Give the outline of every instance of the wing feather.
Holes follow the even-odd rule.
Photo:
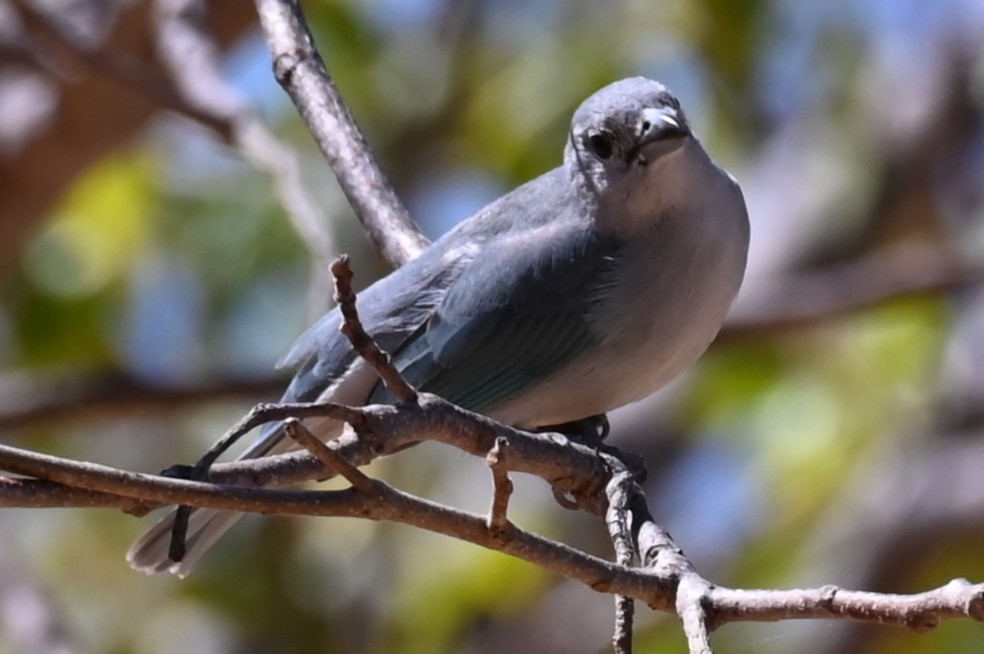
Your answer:
[[[487,249],[464,269],[434,314],[394,357],[395,363],[408,380],[422,390],[436,394],[472,410],[483,412],[517,395],[568,362],[598,340],[589,314],[592,306],[612,282],[619,249],[613,240],[600,238],[594,231],[581,229],[561,230],[553,229],[539,240],[528,233],[521,244],[503,239]],[[388,401],[385,390],[374,392],[373,401]]]

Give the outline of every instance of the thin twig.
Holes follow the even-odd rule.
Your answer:
[[[285,420],[283,426],[286,434],[314,455],[330,470],[339,474],[352,484],[352,486],[362,493],[375,494],[375,488],[373,480],[343,458],[329,445],[323,442],[315,436],[298,420],[292,417]]]
[[[483,416],[468,412],[435,396],[422,394],[418,405],[377,405],[356,409],[327,403],[258,405],[226,434],[244,433],[260,424],[293,416],[298,418],[329,417],[353,424],[356,432],[344,432],[334,442],[340,455],[355,466],[366,465],[379,457],[399,452],[411,443],[428,440],[446,444],[476,456],[484,456],[493,446],[498,435],[508,437],[513,454],[504,463],[510,470],[539,476],[562,491],[581,498],[580,508],[594,514],[603,512],[602,498],[589,502],[594,488],[603,488],[609,476],[609,470],[593,448],[572,442],[556,434],[526,432],[501,425]],[[209,479],[216,483],[250,486],[290,486],[314,479],[330,478],[318,460],[302,451],[254,460],[214,464],[209,470]],[[6,469],[5,464],[24,466],[23,450],[0,447],[0,469]],[[11,497],[0,494],[0,507],[34,506],[21,491]],[[43,478],[44,467],[21,473]],[[66,496],[64,506],[73,506]],[[44,506],[55,506],[45,499]]]
[[[393,365],[390,356],[381,350],[371,336],[367,334],[359,318],[356,303],[356,296],[352,289],[353,274],[347,256],[343,255],[331,263],[331,272],[335,281],[335,299],[339,306],[343,319],[341,331],[348,338],[354,349],[377,373],[388,389],[399,402],[406,404],[417,403],[417,392],[403,377]]]
[[[500,436],[495,439],[495,443],[486,456],[486,461],[491,471],[493,483],[493,496],[487,519],[488,529],[501,540],[509,539],[511,532],[511,524],[507,516],[509,499],[513,491],[513,485],[508,475],[508,466],[507,462],[509,441],[506,437]]]
[[[277,420],[294,419],[312,416],[331,417],[353,424],[361,424],[364,418],[358,410],[328,402],[298,405],[284,404],[276,405],[262,404],[255,407],[223,435],[190,469],[183,466],[177,466],[170,469],[175,475],[194,481],[199,481],[206,478],[211,467],[219,457],[223,454],[244,435],[258,426]],[[186,540],[192,508],[187,505],[180,505],[176,509],[172,525],[168,557],[175,562],[183,561],[186,552]]]
[[[633,598],[620,594],[615,594],[615,623],[613,635],[613,649],[616,654],[631,654],[633,650],[633,637],[635,605]]]
[[[392,265],[398,266],[416,257],[429,243],[417,227],[378,165],[364,138],[341,99],[314,44],[297,0],[257,0],[258,15],[272,54],[274,71],[277,79],[294,102],[335,174],[339,184],[376,250]]]
[[[245,434],[261,425],[290,418],[302,419],[312,417],[328,417],[357,426],[364,423],[365,417],[362,410],[330,402],[316,402],[312,403],[287,403],[275,404],[263,403],[255,406],[225,433],[195,465],[207,469],[224,453]]]

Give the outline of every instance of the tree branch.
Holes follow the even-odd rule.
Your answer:
[[[287,435],[315,456],[326,468],[344,477],[355,489],[364,494],[375,494],[374,482],[357,467],[352,465],[342,457],[330,446],[320,440],[295,418],[291,417],[284,421],[284,429]]]
[[[391,265],[398,266],[416,257],[428,244],[379,167],[364,138],[341,99],[314,44],[299,5],[295,0],[257,0],[257,8],[273,59],[274,74],[298,109],[336,176],[337,180],[374,247]]]
[[[503,426],[483,416],[465,411],[435,396],[422,393],[419,405],[394,406],[378,405],[355,409],[332,404],[259,404],[227,432],[222,440],[235,438],[264,423],[284,419],[326,416],[357,424],[358,431],[344,432],[333,444],[338,454],[354,465],[363,466],[380,457],[398,452],[414,442],[427,440],[444,443],[482,458],[493,448],[497,437],[504,436],[509,440],[511,455],[505,460],[509,470],[537,475],[563,491],[582,498],[581,506],[598,513],[604,509],[597,501],[590,501],[606,483],[608,470],[591,448],[572,442],[558,434],[530,433]],[[314,479],[327,479],[332,477],[315,457],[306,452],[294,452],[261,459],[215,464],[209,470],[209,479],[218,484],[248,486],[290,486]],[[25,455],[30,453],[0,444],[0,469],[38,478],[45,478],[45,466]],[[27,506],[13,503],[10,496],[0,496],[0,507]],[[92,506],[88,497],[83,506]]]
[[[356,306],[356,297],[352,289],[353,274],[347,256],[341,256],[331,264],[331,271],[335,284],[335,298],[343,318],[342,332],[349,340],[353,348],[374,370],[398,402],[408,404],[416,403],[418,398],[417,392],[394,367],[388,354],[382,351],[370,335],[366,333],[360,320]]]
[[[667,533],[655,523],[631,468],[613,448],[584,448],[556,434],[525,434],[463,411],[427,394],[420,394],[399,405],[352,408],[329,403],[298,405],[261,405],[237,423],[195,468],[208,469],[223,445],[269,420],[286,420],[286,430],[314,453],[317,466],[309,471],[323,478],[340,471],[354,486],[346,491],[285,491],[162,477],[128,472],[94,464],[76,462],[0,446],[0,468],[44,481],[4,480],[0,485],[0,502],[8,504],[32,489],[56,496],[58,484],[82,489],[82,501],[91,506],[104,499],[113,506],[162,503],[264,513],[345,516],[399,522],[441,533],[513,555],[619,597],[615,643],[618,652],[631,652],[631,598],[642,599],[658,610],[675,611],[681,620],[691,654],[711,654],[709,632],[716,627],[737,620],[773,620],[797,617],[844,617],[859,621],[889,623],[924,631],[947,618],[966,617],[984,621],[984,586],[956,580],[939,589],[909,596],[849,591],[833,587],[795,590],[736,590],[716,586],[699,575]],[[398,432],[371,428],[373,417],[386,417],[403,410],[405,425],[434,406],[453,411],[454,420],[442,419],[437,431],[458,435],[476,431],[490,447],[487,454],[495,481],[493,505],[486,519],[409,495],[356,470],[361,461],[342,454],[355,441],[382,439],[391,444],[368,443],[367,458],[400,449],[389,436]],[[513,441],[521,452],[556,447],[585,455],[599,464],[585,468],[591,478],[572,481],[569,473],[558,485],[561,490],[590,499],[607,482],[609,529],[615,545],[617,561],[612,563],[519,529],[506,520],[506,504],[511,486],[505,472],[514,466]],[[352,274],[343,260],[335,268],[340,295],[345,306],[345,331],[362,353],[377,360],[381,375],[399,375],[361,327],[349,284]],[[296,419],[324,415],[355,425],[331,446],[319,442]],[[422,441],[422,434],[414,429],[403,444]],[[501,432],[513,432],[508,456],[504,455],[506,440]],[[630,567],[635,551],[644,565],[640,568]],[[459,446],[471,443],[444,436]],[[265,462],[250,460],[239,465],[250,466]],[[597,506],[581,500],[578,506]]]
[[[376,481],[380,492],[374,497],[352,489],[338,491],[303,491],[253,488],[171,478],[127,471],[92,463],[86,463],[0,446],[0,468],[19,474],[41,473],[46,480],[85,490],[151,503],[174,504],[267,514],[360,517],[375,520],[386,520],[415,526],[508,553],[584,583],[601,592],[617,589],[667,608],[668,587],[662,581],[650,578],[642,571],[627,569],[517,528],[508,542],[501,542],[488,527],[484,516],[463,512],[413,496]],[[0,502],[6,505],[8,481],[0,485]]]
[[[137,513],[164,503],[263,513],[360,517],[409,524],[507,553],[619,597],[615,646],[621,653],[631,650],[632,598],[645,601],[657,610],[673,611],[680,617],[691,654],[710,654],[710,631],[731,621],[833,617],[926,630],[946,619],[967,617],[984,622],[984,586],[957,579],[940,588],[911,595],[872,593],[832,587],[790,590],[742,590],[719,587],[700,576],[668,533],[656,524],[629,467],[610,452],[578,445],[557,434],[530,434],[508,428],[417,391],[404,381],[358,322],[347,261],[334,267],[346,333],[361,356],[375,368],[401,404],[390,407],[347,407],[329,403],[259,406],[231,429],[197,467],[208,469],[225,445],[266,421],[283,420],[288,433],[309,451],[212,467],[208,481],[176,479],[66,460],[0,446],[0,468],[31,479],[0,478],[0,506],[55,506],[57,502],[78,506],[109,506]],[[307,31],[297,1],[256,0],[274,58],[274,71],[308,123],[375,247],[395,266],[412,259],[427,244],[378,168],[364,140],[341,101]],[[805,324],[908,292],[944,291],[980,279],[980,271],[960,269],[941,259],[917,270],[906,259],[873,258],[822,281],[837,292],[825,297],[807,284],[757,316],[758,323],[735,320],[729,332],[778,329]],[[485,518],[416,497],[366,476],[357,466],[422,440],[437,440],[488,458],[494,480],[493,503]],[[248,142],[239,101],[213,104],[214,90],[194,85],[217,77],[215,52],[201,26],[202,5],[196,0],[159,0],[160,48],[174,71],[196,67],[202,74],[174,75],[182,90],[175,104],[228,132],[230,140]],[[577,498],[571,505],[600,515],[605,509],[616,553],[615,564],[515,527],[507,520],[510,470],[523,470],[543,477],[560,493]],[[330,416],[353,426],[331,444],[320,443],[297,420],[311,416]],[[341,491],[305,491],[262,488],[337,474],[347,477],[353,488]],[[309,207],[300,207],[302,231],[305,220],[324,228]],[[314,250],[325,256],[329,248],[314,235]],[[108,71],[138,81],[125,70]],[[797,305],[789,297],[811,299]],[[631,567],[637,554],[643,566]]]
[[[644,518],[637,538],[640,544],[647,543],[647,568],[633,568],[612,563],[513,526],[510,539],[502,540],[488,526],[486,517],[460,511],[413,496],[376,481],[378,496],[370,496],[353,489],[338,491],[287,491],[183,480],[126,471],[91,463],[84,463],[0,446],[0,468],[16,473],[39,476],[50,482],[71,486],[71,494],[81,494],[88,506],[96,506],[99,497],[106,497],[105,506],[118,508],[122,498],[137,502],[186,505],[266,514],[359,517],[407,524],[507,553],[584,584],[599,592],[615,593],[638,599],[661,611],[679,611],[681,588],[686,589],[687,602],[699,607],[709,630],[729,622],[813,618],[844,618],[862,622],[898,625],[921,631],[932,627],[944,620],[967,617],[984,622],[984,586],[957,579],[938,589],[910,595],[873,593],[828,587],[790,590],[737,590],[712,585],[686,569],[689,565],[662,530]],[[10,507],[11,489],[32,487],[22,480],[4,480],[0,485],[0,504]],[[634,514],[649,515],[635,500],[631,506]],[[260,461],[248,461],[239,465],[258,465]],[[688,574],[694,575],[690,583],[683,580]]]

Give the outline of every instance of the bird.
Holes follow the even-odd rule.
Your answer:
[[[750,233],[746,206],[738,181],[712,160],[692,131],[677,97],[665,85],[642,76],[613,82],[592,94],[575,110],[565,144],[562,165],[512,190],[454,227],[415,258],[359,293],[358,304],[363,325],[411,385],[507,425],[533,430],[590,419],[651,395],[693,364],[717,335],[744,276]],[[355,406],[392,400],[376,375],[340,332],[341,316],[337,308],[325,314],[298,339],[280,364],[297,370],[283,397],[284,402],[332,401]],[[207,509],[192,510],[183,559],[175,562],[168,555],[173,512],[144,534],[127,553],[130,566],[147,573],[170,572],[183,577],[243,514]],[[268,456],[295,447],[278,424],[269,426],[241,458]],[[327,418],[304,422],[323,441],[340,435],[342,424]]]

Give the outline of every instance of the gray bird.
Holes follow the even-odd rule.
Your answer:
[[[714,163],[691,132],[677,98],[660,83],[641,77],[611,83],[584,101],[573,116],[562,165],[498,199],[433,243],[418,257],[371,286],[358,297],[362,322],[412,385],[506,424],[529,429],[565,424],[599,415],[650,395],[692,364],[715,338],[743,278],[749,239],[747,212],[739,186],[729,174]],[[354,406],[389,399],[378,379],[339,331],[341,319],[337,309],[326,314],[299,339],[281,364],[299,368],[283,398],[286,403],[329,399]],[[185,559],[176,563],[167,557],[172,513],[135,542],[127,557],[132,567],[149,573],[168,571],[182,576],[243,514],[200,509],[192,512]],[[275,424],[242,457],[253,458],[293,448]],[[340,434],[341,424],[324,419],[305,423],[325,441]]]

